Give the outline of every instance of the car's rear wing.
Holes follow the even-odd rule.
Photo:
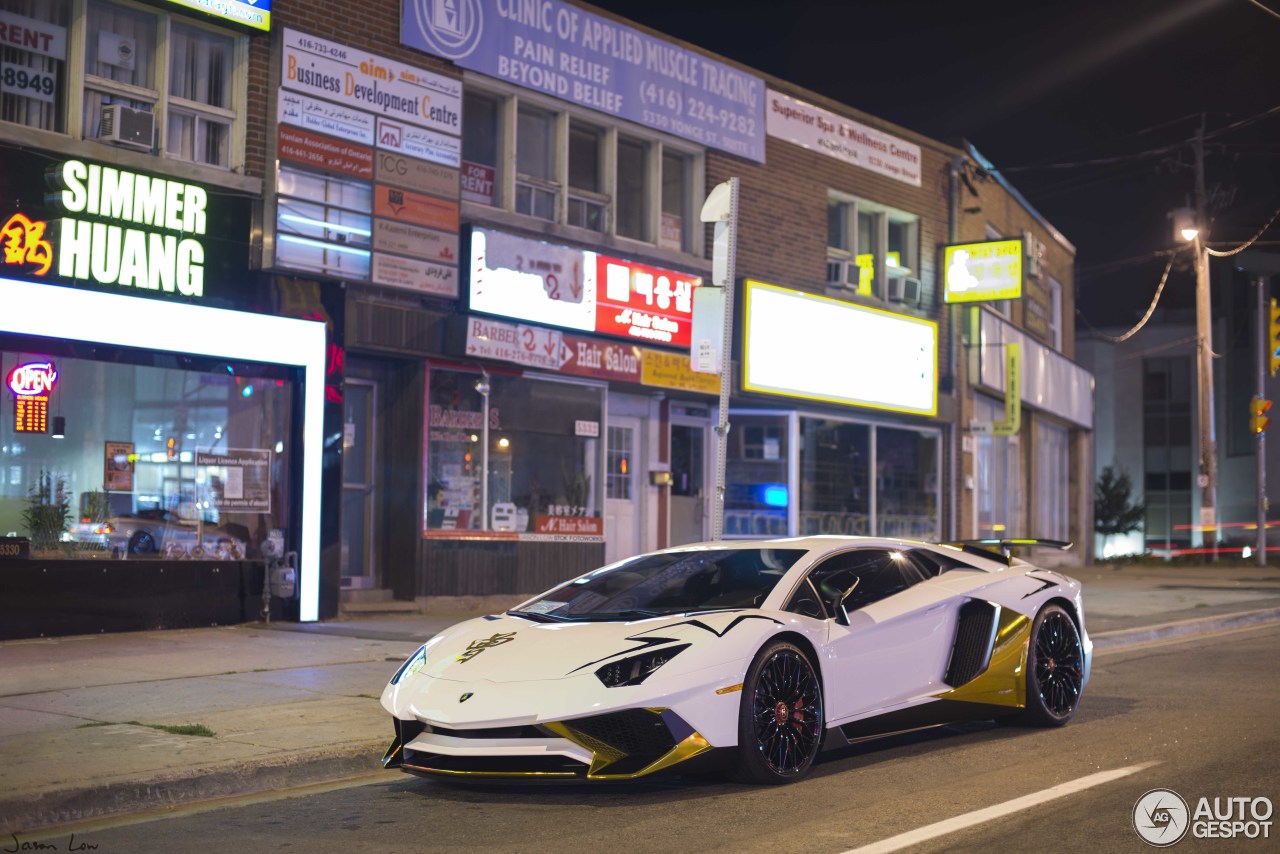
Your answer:
[[[975,539],[946,542],[941,544],[961,549],[966,552],[988,558],[1002,558],[1006,564],[1010,562],[1012,549],[1016,547],[1040,547],[1067,550],[1073,546],[1073,542],[1047,539],[1029,538],[1009,538],[1005,539]]]

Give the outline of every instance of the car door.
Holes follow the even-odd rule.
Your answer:
[[[841,599],[848,616],[847,626],[842,619],[831,619],[823,671],[827,694],[828,720],[834,723],[887,709],[944,689],[942,682],[953,642],[958,597],[933,579],[934,566],[914,559],[908,551],[862,548],[835,554],[813,568],[808,577],[830,614],[835,614]]]

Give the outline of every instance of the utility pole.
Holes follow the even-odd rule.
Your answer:
[[[1257,295],[1258,333],[1258,356],[1256,370],[1256,401],[1266,401],[1266,379],[1272,358],[1270,347],[1270,331],[1272,315],[1266,298],[1267,280],[1263,275],[1255,275],[1254,280]],[[1256,562],[1258,566],[1265,566],[1267,561],[1266,548],[1267,501],[1266,490],[1266,462],[1265,421],[1261,430],[1256,430],[1256,519],[1257,525],[1255,546],[1256,550]]]
[[[1195,166],[1196,170],[1195,199],[1197,233],[1194,240],[1196,291],[1199,446],[1200,526],[1202,532],[1202,544],[1214,548],[1213,559],[1217,560],[1216,473],[1216,450],[1214,414],[1210,287],[1207,249],[1205,245],[1207,234],[1207,205],[1204,176],[1204,144],[1205,118],[1203,114],[1194,141]]]

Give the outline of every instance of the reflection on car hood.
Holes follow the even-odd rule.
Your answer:
[[[422,674],[449,680],[509,682],[564,678],[591,671],[605,663],[652,648],[662,648],[668,640],[699,645],[713,644],[746,623],[779,621],[759,611],[724,611],[683,614],[621,622],[569,622],[541,623],[508,615],[473,619],[446,630],[429,645]]]

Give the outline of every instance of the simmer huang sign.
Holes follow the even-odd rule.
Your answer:
[[[58,228],[57,273],[63,277],[194,297],[203,297],[205,251],[201,239],[207,229],[207,193],[203,187],[179,181],[142,175],[110,167],[69,159],[49,177],[58,192],[56,200],[69,215],[62,218]]]

